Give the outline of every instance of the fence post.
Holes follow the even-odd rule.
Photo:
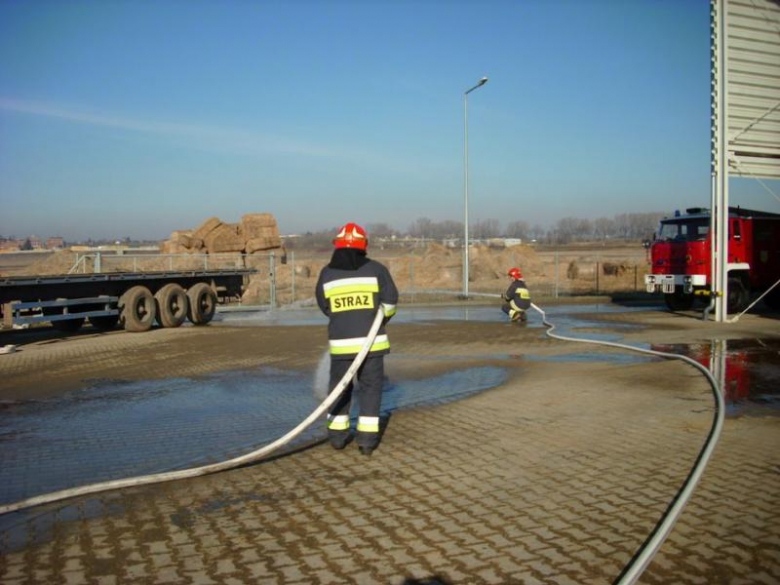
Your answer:
[[[290,254],[291,258],[291,303],[295,303],[295,297],[296,293],[295,288],[295,253],[293,249]]]
[[[173,255],[170,255],[168,259],[169,259],[169,270],[172,271],[173,271]]]
[[[410,284],[411,302],[414,302],[415,289],[414,282],[414,256],[410,256]]]
[[[555,253],[555,268],[554,291],[554,297],[557,298],[559,297],[559,253],[557,250]]]
[[[269,283],[270,289],[269,294],[270,298],[269,301],[271,310],[276,309],[276,287],[275,264],[275,255],[273,251],[269,255],[269,263],[270,267],[269,276]]]
[[[637,264],[635,262],[634,267],[634,292],[637,292],[638,288],[638,284],[637,280],[638,276]]]
[[[596,294],[598,295],[599,293],[599,287],[600,265],[600,258],[597,256],[596,262],[595,281]]]
[[[102,256],[100,252],[96,252],[93,268],[93,272],[98,274],[101,273],[102,269]]]

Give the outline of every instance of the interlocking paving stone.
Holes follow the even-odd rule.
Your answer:
[[[186,583],[402,583],[405,578],[438,579],[451,583],[611,583],[646,536],[684,478],[703,441],[712,417],[706,383],[679,363],[655,362],[637,365],[537,364],[500,388],[462,401],[394,414],[379,450],[370,458],[361,457],[352,444],[341,453],[319,444],[290,455],[210,477],[141,488],[71,503],[52,519],[53,505],[21,520],[28,527],[35,525],[38,538],[14,545],[7,531],[0,535],[0,583],[60,582],[87,583],[181,582]],[[644,583],[780,583],[780,467],[778,419],[770,417],[745,417],[727,420],[720,446],[679,522],[640,581]],[[685,380],[672,388],[658,380]]]

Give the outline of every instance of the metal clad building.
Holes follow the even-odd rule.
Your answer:
[[[758,179],[780,179],[780,0],[711,0],[711,27],[712,85],[711,98],[712,120],[712,160],[711,231],[714,244],[711,267],[714,278],[714,301],[717,321],[724,322],[728,319],[727,303],[728,295],[728,240],[729,176],[738,176]]]
[[[713,5],[713,54],[717,55],[717,46],[724,41],[715,20],[719,17],[726,19],[721,30],[726,32],[725,71],[716,65],[713,69],[713,101],[714,123],[722,128],[716,87],[725,80],[718,78],[725,73],[729,175],[737,176],[780,179],[780,0],[714,0]]]

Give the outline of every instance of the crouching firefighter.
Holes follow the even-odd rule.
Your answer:
[[[507,274],[512,280],[512,282],[507,290],[502,296],[505,302],[501,310],[508,315],[511,322],[527,320],[526,310],[531,306],[531,300],[530,293],[523,279],[522,274],[519,268],[514,267],[509,270]]]
[[[384,372],[383,356],[389,352],[390,344],[385,329],[386,324],[396,311],[398,292],[390,273],[384,265],[367,257],[368,238],[365,229],[354,223],[348,223],[342,227],[333,241],[334,249],[330,263],[322,269],[316,287],[316,299],[321,310],[329,318],[328,335],[331,359],[330,376],[330,392],[336,387],[363,346],[380,305],[384,311],[385,318],[365,360],[357,372],[358,387],[357,396],[359,412],[355,438],[361,453],[369,456],[379,443],[379,420]],[[354,381],[350,381],[341,397],[331,406],[327,419],[328,435],[331,446],[342,450],[350,440],[350,410]]]

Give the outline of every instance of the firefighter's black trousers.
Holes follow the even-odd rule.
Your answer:
[[[359,446],[373,449],[378,445],[379,437],[379,419],[384,371],[384,355],[374,356],[369,355],[358,370],[357,402],[359,407],[359,415],[356,436],[356,441]],[[329,410],[329,418],[349,416],[353,390],[353,383],[351,380],[340,397]],[[330,372],[330,392],[334,389],[351,365],[353,360],[343,359],[334,359],[332,356]],[[350,430],[349,425],[329,425],[328,432],[329,440],[334,447],[341,447],[348,441]]]

